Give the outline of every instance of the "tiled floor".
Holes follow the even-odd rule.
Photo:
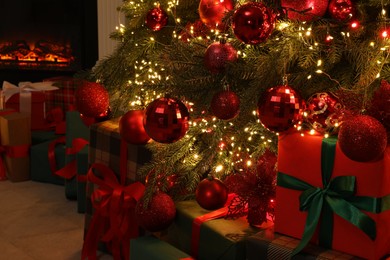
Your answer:
[[[30,181],[14,183],[9,181],[0,181],[0,260],[47,260],[77,260],[81,259],[81,250],[83,242],[84,215],[77,213],[75,201],[70,201],[65,198],[64,187],[56,185]],[[99,260],[108,260],[113,258],[103,254],[98,254]]]

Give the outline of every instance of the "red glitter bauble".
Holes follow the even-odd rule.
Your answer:
[[[146,19],[145,23],[147,27],[154,31],[158,31],[160,30],[167,24],[168,20],[168,16],[166,12],[162,9],[159,6],[148,11],[147,16],[146,14]]]
[[[78,111],[83,115],[87,117],[97,118],[108,111],[109,105],[109,95],[107,91],[101,84],[93,82],[85,82],[75,90],[75,104]]]
[[[390,133],[390,85],[386,80],[382,80],[380,86],[380,88],[375,91],[370,105],[368,109],[368,114],[381,122],[389,133]]]
[[[201,0],[199,4],[198,10],[201,21],[207,26],[212,29],[225,30],[226,26],[223,21],[225,14],[233,9],[234,5],[232,0]]]
[[[120,118],[119,125],[119,132],[121,137],[128,143],[137,145],[146,144],[150,139],[144,128],[143,123],[144,116],[145,112],[144,110],[130,110]]]
[[[211,110],[214,115],[218,118],[220,119],[227,120],[235,118],[239,113],[240,105],[240,100],[238,96],[233,92],[228,90],[224,90],[215,94],[212,99],[211,104]]]
[[[227,200],[228,194],[228,190],[224,183],[220,180],[216,178],[212,177],[208,177],[199,182],[195,194],[196,200],[201,207],[207,210],[215,210],[220,208],[224,206]]]
[[[355,7],[351,0],[330,0],[328,11],[332,18],[333,18],[340,21],[344,21],[348,19],[352,18],[355,13]]]
[[[383,154],[387,145],[387,135],[386,130],[382,124],[376,119],[367,115],[358,115],[342,123],[339,132],[338,139],[338,143],[342,151],[349,159],[360,162],[369,162],[380,158]]]
[[[298,0],[300,1],[294,0],[281,0],[281,5],[287,13],[287,16],[289,19],[303,21],[310,21],[321,18],[326,13],[328,6],[328,0]]]
[[[341,123],[342,117],[342,112],[343,106],[335,95],[327,92],[323,92],[321,93],[317,93],[311,96],[307,101],[307,114],[308,112],[307,120],[311,123],[313,128],[320,133],[324,133],[330,130],[336,126],[336,125]]]
[[[263,126],[267,128],[268,130],[276,132],[282,132],[287,130],[294,126],[294,124],[298,124],[302,119],[302,113],[305,107],[304,101],[303,101],[298,93],[294,89],[286,85],[271,88],[260,98],[258,103],[257,110],[258,116]]]
[[[145,115],[144,120],[144,127],[146,132],[154,141],[162,143],[172,143],[177,141],[183,137],[186,133],[188,129],[189,125],[189,113],[187,108],[182,102],[178,100],[173,98],[163,97],[153,101],[147,106]]]
[[[215,42],[208,46],[206,50],[204,58],[204,63],[207,68],[213,73],[219,73],[224,71],[225,67],[228,62],[233,62],[237,60],[237,52],[232,45],[228,43],[223,43]]]
[[[144,202],[142,198],[137,204],[135,211],[138,223],[142,227],[146,230],[150,232],[154,232],[161,231],[169,227],[173,222],[176,214],[176,210],[174,202],[170,196],[163,192],[159,192],[152,196],[150,203],[146,209],[144,206]]]
[[[265,41],[271,34],[275,26],[275,19],[276,17],[272,10],[267,7],[262,3],[258,2],[248,2],[240,7],[234,12],[232,20],[232,26],[235,36],[244,43],[253,45],[258,44]]]

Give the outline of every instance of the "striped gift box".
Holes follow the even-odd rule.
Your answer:
[[[246,246],[247,250],[247,260],[258,260],[262,259],[273,260],[290,260],[293,251],[300,241],[294,238],[276,233],[273,232],[273,228],[269,228],[271,229],[263,230],[254,235],[247,238]],[[319,260],[364,260],[358,257],[352,256],[348,254],[333,250],[322,248],[313,244],[309,244],[304,250],[292,259]]]
[[[109,167],[114,173],[120,181],[120,162],[121,140],[119,132],[119,118],[114,119],[91,125],[90,128],[89,162],[90,163],[101,163]],[[137,172],[141,166],[150,161],[151,157],[151,152],[143,145],[137,145],[127,144],[127,161],[126,184],[132,183],[136,181],[142,181],[137,174]],[[86,206],[85,219],[85,233],[87,232],[93,213],[93,208],[91,200],[91,195],[97,186],[87,180]]]

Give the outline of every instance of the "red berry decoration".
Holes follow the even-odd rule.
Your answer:
[[[196,194],[196,200],[201,207],[207,210],[215,210],[220,208],[224,206],[227,200],[228,194],[228,190],[224,183],[220,180],[216,178],[210,176],[210,177],[206,178],[199,182],[196,191],[195,196]]]
[[[109,106],[109,95],[107,91],[101,84],[93,82],[86,82],[78,87],[75,92],[75,104],[77,109],[83,116],[95,118],[99,117],[103,114],[108,112]]]
[[[161,231],[169,227],[173,222],[176,214],[176,210],[174,202],[170,196],[165,193],[161,192],[157,192],[151,199],[149,205],[145,208],[143,199],[139,200],[136,206],[135,212],[139,225],[149,232],[154,232]]]
[[[226,26],[223,21],[225,14],[233,9],[234,5],[232,0],[201,0],[199,4],[198,10],[201,21],[207,26],[211,29],[215,29],[224,30]]]
[[[369,162],[380,158],[383,154],[387,145],[387,135],[386,130],[382,124],[376,119],[367,115],[358,115],[342,123],[339,131],[338,142],[341,150],[349,159],[360,162]]]
[[[139,145],[146,144],[150,139],[144,128],[143,123],[145,111],[143,110],[130,110],[120,118],[119,125],[119,132],[121,137],[127,142],[131,144]]]
[[[146,132],[154,141],[162,143],[172,143],[177,141],[183,137],[186,133],[188,129],[189,125],[189,113],[187,108],[182,102],[178,100],[173,98],[163,97],[153,101],[147,106],[145,115],[144,120],[144,127]]]
[[[158,31],[160,30],[167,24],[168,20],[168,16],[166,12],[162,9],[159,6],[148,11],[147,16],[146,14],[146,19],[145,23],[147,27],[154,31]]]
[[[238,96],[233,92],[228,90],[224,90],[215,94],[212,99],[211,104],[211,110],[214,115],[218,118],[220,119],[227,120],[235,118],[239,113],[240,104],[240,100]]]
[[[355,7],[351,0],[330,0],[328,11],[332,18],[333,18],[339,21],[344,21],[353,17],[355,13]]]
[[[286,85],[271,88],[259,99],[257,108],[258,116],[263,126],[269,130],[275,132],[282,132],[287,130],[294,126],[294,124],[298,124],[302,119],[302,113],[305,106],[304,102],[299,95],[294,89]]]
[[[320,133],[324,133],[330,130],[336,126],[336,124],[340,124],[342,119],[342,112],[343,106],[335,95],[325,92],[317,93],[311,96],[307,101],[307,109],[308,115],[307,119],[311,124],[313,128]]]
[[[249,44],[255,45],[265,41],[271,34],[275,26],[275,15],[272,10],[267,7],[262,3],[258,2],[248,2],[240,7],[234,12],[232,20],[232,26],[235,36],[244,43]]]
[[[219,73],[224,71],[225,67],[228,62],[233,62],[237,60],[237,52],[234,48],[233,46],[228,43],[223,43],[215,42],[210,45],[206,50],[204,58],[204,62],[206,67],[213,73]]]
[[[321,18],[326,13],[328,6],[328,0],[298,0],[300,1],[294,0],[281,0],[281,5],[286,11],[287,17],[292,20],[305,21],[310,21]]]
[[[166,174],[160,173],[157,174],[155,170],[151,170],[148,174],[145,179],[145,186],[151,185],[154,179],[156,185],[156,189],[159,190],[169,192],[177,183],[178,176],[175,174],[173,174],[166,176]]]

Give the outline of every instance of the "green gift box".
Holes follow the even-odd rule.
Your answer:
[[[76,154],[77,177],[77,212],[80,213],[85,213],[86,209],[86,178],[82,179],[79,177],[83,176],[86,177],[86,175],[88,171],[89,164],[88,159],[88,151],[89,147],[85,146],[80,152]]]
[[[50,166],[48,153],[52,140],[38,144],[34,145],[30,148],[30,159],[31,157],[30,166],[30,172],[31,180],[35,181],[55,184],[60,185],[64,185],[64,179],[58,176],[53,173]],[[57,144],[54,149],[55,158],[57,169],[61,168],[65,166],[65,144]]]
[[[34,145],[42,143],[48,141],[54,140],[58,138],[63,135],[56,134],[54,131],[32,131],[31,134],[31,144]]]
[[[135,260],[139,259],[158,260],[177,260],[185,258],[191,259],[189,255],[178,249],[168,243],[157,238],[153,236],[144,236],[134,239],[132,239],[130,243],[130,258]]]
[[[292,259],[297,260],[331,260],[340,259],[358,260],[363,258],[356,257],[342,252],[329,249],[326,249],[313,244],[308,245],[302,252],[292,258],[292,253],[295,247],[299,244],[299,240],[291,237],[282,235],[274,232],[273,227],[261,231],[254,235],[247,238],[246,240],[247,260],[260,260],[264,259],[271,260],[288,260]]]
[[[259,228],[253,227],[249,225],[245,217],[233,220],[222,218],[207,221],[201,224],[200,231],[198,254],[197,260],[213,260],[217,259],[230,260],[246,260],[245,238],[259,232]],[[195,200],[185,201],[177,202],[176,207],[177,211],[175,220],[173,224],[167,231],[166,241],[177,247],[187,253],[191,254],[192,227],[194,219],[211,212],[201,208]]]
[[[75,139],[80,138],[89,141],[89,127],[84,124],[78,111],[68,111],[66,114],[66,148],[69,152],[73,147]],[[78,194],[85,190],[85,183],[79,182],[77,180],[77,176],[69,179],[65,179],[65,194],[66,198],[70,200],[74,200],[78,199]],[[78,165],[82,168],[77,167],[77,174],[85,175],[87,171],[83,165],[88,164],[88,156],[79,156],[78,159],[80,160],[84,160],[84,162],[76,162],[76,165]],[[76,160],[77,154],[71,154],[68,152],[66,156],[66,164],[70,163],[75,160]],[[84,212],[86,207],[81,205],[85,199],[85,195],[79,195],[83,197],[78,205],[78,212]],[[77,191],[80,190],[80,192]]]

